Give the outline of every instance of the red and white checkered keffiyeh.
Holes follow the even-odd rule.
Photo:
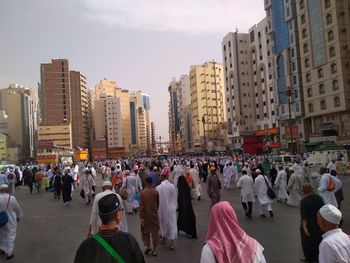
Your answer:
[[[206,243],[209,244],[212,249],[216,259],[220,263],[250,263],[254,261],[259,244],[256,240],[246,234],[244,230],[239,226],[236,214],[230,203],[225,200],[214,205],[211,210],[207,235],[206,239]]]

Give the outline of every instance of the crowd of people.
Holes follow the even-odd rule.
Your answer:
[[[201,256],[201,262],[265,262],[264,249],[258,241],[248,235],[239,225],[235,210],[229,202],[221,200],[222,191],[240,189],[241,203],[245,216],[250,220],[253,216],[253,204],[257,200],[259,217],[274,217],[272,206],[274,200],[289,207],[300,207],[301,220],[300,231],[302,248],[305,262],[350,262],[350,239],[341,231],[342,215],[340,211],[343,198],[341,179],[337,176],[334,160],[320,169],[319,174],[311,173],[307,162],[296,160],[293,165],[287,167],[283,164],[273,164],[266,155],[249,157],[236,155],[235,156],[190,158],[176,157],[161,160],[149,158],[112,160],[105,162],[78,164],[63,167],[31,165],[6,169],[0,175],[0,211],[6,211],[9,216],[8,223],[0,227],[0,253],[4,253],[8,259],[14,257],[14,243],[17,221],[24,215],[15,197],[16,188],[22,185],[28,186],[30,194],[36,189],[37,195],[45,192],[52,193],[55,199],[62,199],[64,206],[70,206],[74,191],[79,187],[81,196],[88,207],[92,202],[92,209],[87,238],[80,246],[75,257],[75,262],[111,262],[114,258],[119,262],[144,262],[144,254],[157,257],[159,244],[169,244],[169,250],[176,250],[175,242],[180,231],[192,238],[197,238],[196,217],[193,207],[193,201],[199,202],[203,199],[204,189],[210,201],[210,212],[208,230]],[[138,215],[144,248],[143,254],[134,236],[128,233],[127,217]],[[103,181],[102,192],[98,194],[97,183],[101,177]]]

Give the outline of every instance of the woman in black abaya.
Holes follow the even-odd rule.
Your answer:
[[[196,220],[192,204],[191,191],[189,186],[188,185],[184,176],[180,176],[178,180],[178,185],[177,183],[178,191],[178,217],[177,221],[178,231],[182,231],[189,235],[193,238],[197,238],[196,224]]]

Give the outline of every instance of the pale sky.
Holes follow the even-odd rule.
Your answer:
[[[5,0],[0,2],[0,88],[7,88],[11,82],[35,88],[40,80],[40,63],[48,63],[53,58],[68,58],[70,69],[80,71],[87,77],[88,87],[92,88],[103,78],[114,79],[122,89],[141,90],[151,96],[151,105],[152,119],[156,124],[157,133],[168,139],[168,107],[169,95],[167,89],[171,80],[189,72],[190,65],[200,64],[213,59],[222,63],[221,45],[222,37],[238,28],[239,32],[247,32],[249,28],[261,20],[265,15],[263,0],[58,0]]]

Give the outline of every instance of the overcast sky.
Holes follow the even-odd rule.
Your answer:
[[[200,64],[213,59],[222,63],[221,40],[229,32],[238,28],[239,32],[247,32],[250,27],[260,21],[265,14],[262,0],[63,0],[5,0],[0,2],[0,88],[6,88],[11,82],[36,88],[40,77],[40,63],[47,63],[53,58],[68,58],[71,70],[81,71],[87,78],[89,88],[93,88],[102,78],[115,79],[120,87],[130,90],[141,90],[151,96],[152,120],[156,123],[157,133],[168,139],[168,106],[169,96],[167,90],[168,85],[171,80],[189,72],[190,65]]]

